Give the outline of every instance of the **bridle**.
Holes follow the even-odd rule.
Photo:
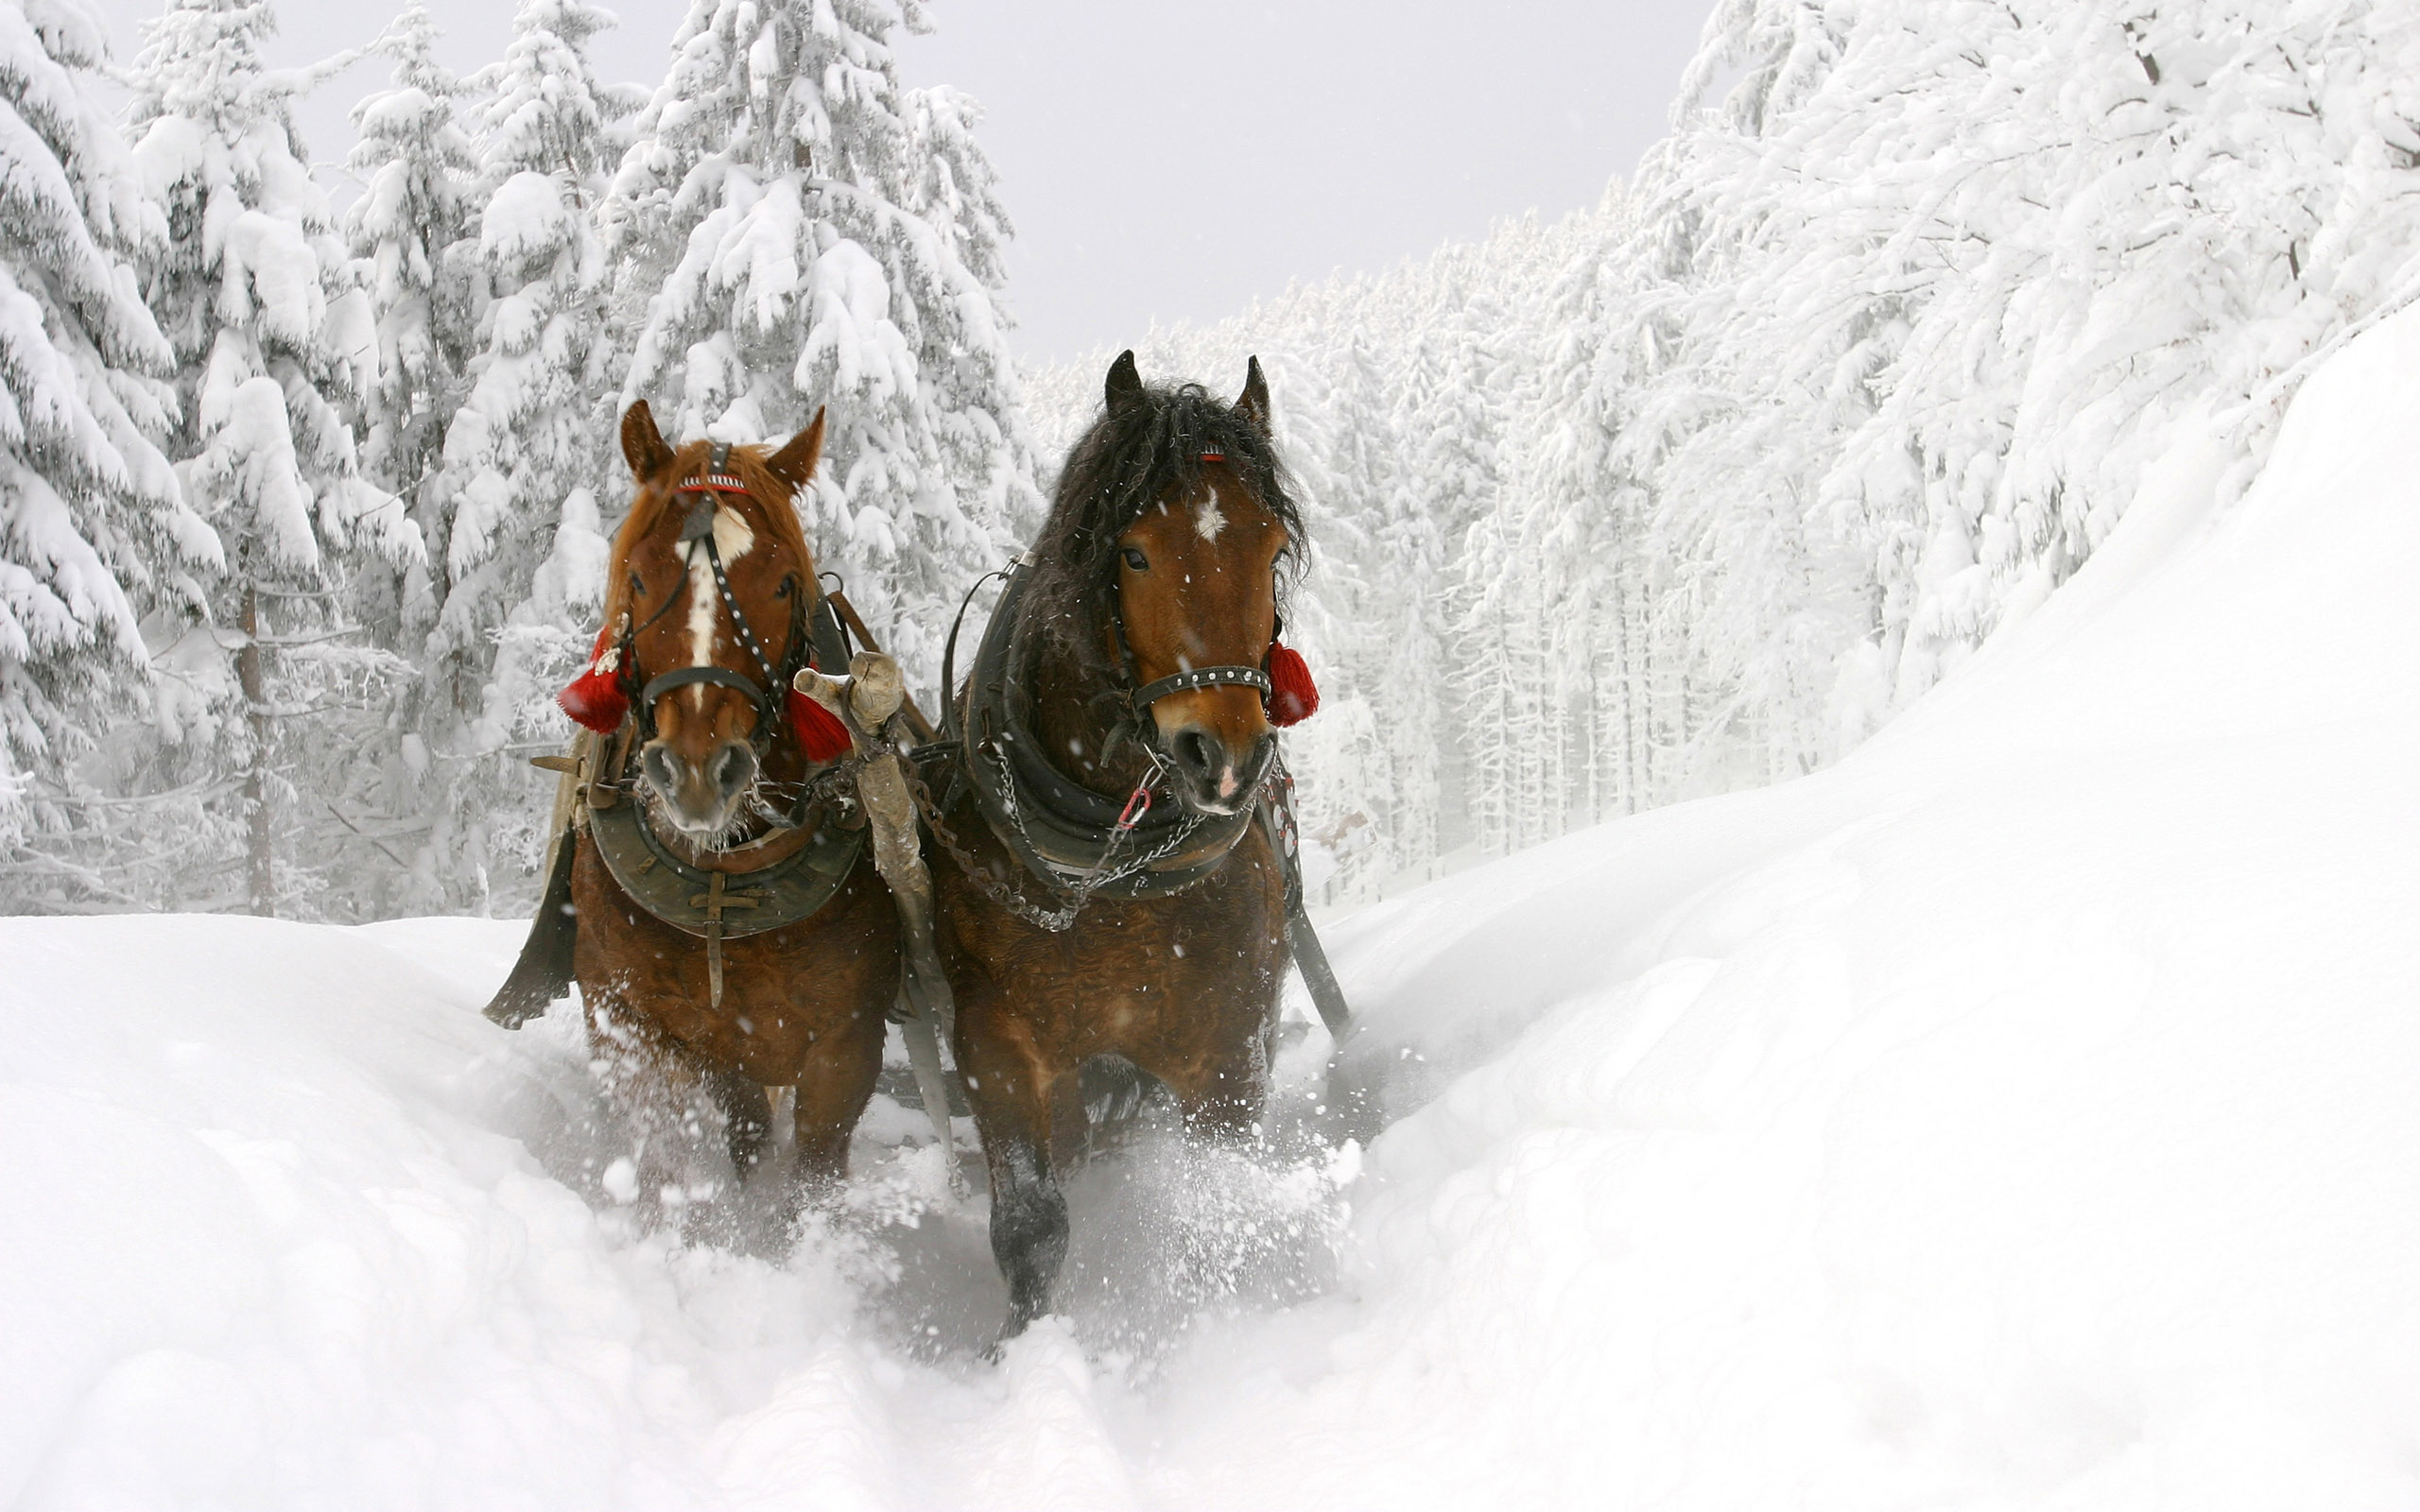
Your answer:
[[[1135,662],[1123,620],[1121,591],[1110,594],[1109,616],[1117,651],[1126,706],[1122,720],[1139,736],[1152,729],[1151,707],[1157,700],[1176,694],[1214,686],[1237,685],[1254,688],[1266,703],[1273,692],[1270,678],[1262,667],[1230,663],[1191,669],[1138,685]],[[1197,455],[1197,464],[1226,460],[1222,452],[1202,452]],[[1272,631],[1272,644],[1282,631],[1282,616]]]
[[[660,698],[684,686],[725,686],[748,697],[758,713],[751,743],[760,761],[785,721],[785,694],[800,667],[818,665],[808,627],[818,609],[834,621],[830,632],[837,643],[838,630],[817,584],[800,595],[796,575],[785,577],[776,592],[792,602],[790,634],[782,666],[776,669],[733,590],[712,528],[723,494],[752,495],[747,482],[728,472],[731,442],[715,445],[702,473],[675,487],[675,497],[692,497],[678,541],[691,564],[701,548],[720,599],[735,633],[763,677],[762,682],[731,669],[709,663],[678,666],[646,680],[637,695],[635,713],[643,744],[655,738],[655,707]],[[623,636],[623,664],[631,680],[638,679],[635,643],[638,633],[663,617],[680,598],[683,585],[676,585],[656,611]],[[633,590],[640,583],[633,572]]]
[[[1266,667],[1242,664],[1220,664],[1193,668],[1146,682],[1140,680],[1123,616],[1122,592],[1114,587],[1108,596],[1107,614],[1117,656],[1112,686],[1102,696],[1115,699],[1120,706],[1110,744],[1132,739],[1151,757],[1153,776],[1163,764],[1152,735],[1157,729],[1150,711],[1158,700],[1177,694],[1215,686],[1246,686],[1254,689],[1266,703],[1272,697],[1273,684]],[[994,577],[1007,579],[1031,565],[1023,561],[1008,571],[988,574],[972,585],[962,599],[944,647],[942,681],[945,713],[956,698],[956,652],[960,627],[977,593]],[[1283,635],[1283,614],[1277,616],[1270,635],[1273,646]],[[1225,460],[1223,453],[1204,452],[1198,458],[1202,462]]]
[[[1122,722],[1139,735],[1150,726],[1151,706],[1161,698],[1196,689],[1228,685],[1250,686],[1257,691],[1265,702],[1271,696],[1272,685],[1268,673],[1260,667],[1239,664],[1223,664],[1194,668],[1137,685],[1138,675],[1123,620],[1121,594],[1112,592],[1108,614],[1119,659],[1117,674],[1121,685],[1112,691],[1123,699]]]

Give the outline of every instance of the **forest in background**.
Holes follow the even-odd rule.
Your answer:
[[[123,81],[135,96],[123,120],[100,107],[101,28],[78,0],[0,0],[5,222],[0,222],[0,904],[17,911],[239,908],[337,919],[528,908],[549,797],[526,758],[560,748],[568,729],[552,697],[589,651],[628,475],[614,441],[619,409],[644,396],[672,436],[783,439],[829,406],[822,476],[798,502],[822,563],[844,574],[873,629],[920,670],[937,662],[939,622],[1036,518],[1039,501],[998,301],[1004,221],[963,96],[901,87],[887,42],[922,12],[882,0],[696,0],[651,97],[598,84],[586,47],[611,17],[581,0],[520,0],[507,56],[464,79],[435,62],[430,17],[412,0],[378,43],[393,80],[355,107],[358,196],[339,216],[311,175],[291,108],[329,69],[268,70],[260,52],[274,11],[264,0],[170,0]]]
[[[548,793],[524,764],[564,733],[550,700],[594,636],[605,545],[628,481],[606,439],[619,404],[648,396],[672,430],[748,440],[785,435],[828,402],[836,438],[805,510],[810,540],[928,688],[956,594],[1029,533],[1048,467],[1098,406],[1109,352],[1025,377],[1009,361],[998,251],[1009,225],[962,96],[900,87],[886,40],[921,12],[871,0],[695,0],[664,85],[644,102],[596,84],[582,50],[604,14],[575,0],[523,0],[508,57],[466,80],[437,68],[416,3],[382,41],[396,77],[358,108],[360,198],[339,217],[309,176],[288,111],[316,76],[260,65],[261,3],[175,0],[130,69],[131,116],[102,109],[100,29],[74,0],[0,0],[0,903],[12,911],[251,907],[337,919],[526,907]],[[2057,588],[2104,538],[2150,464],[2179,445],[2215,445],[2237,487],[2256,471],[2288,397],[2319,359],[2420,293],[2420,13],[2373,0],[1721,0],[1660,146],[1593,211],[1271,299],[1228,321],[1138,338],[1146,376],[1233,389],[1257,352],[1313,524],[1312,566],[1288,626],[1322,679],[1325,707],[1288,742],[1328,902],[1350,901],[1610,816],[1808,771],[1852,747]]]
[[[1681,88],[1671,134],[1598,208],[1548,225],[1527,219],[1419,263],[1291,290],[1216,325],[1153,331],[1135,344],[1146,376],[1197,375],[1223,392],[1255,352],[1269,369],[1280,438],[1310,503],[1315,565],[1295,629],[1324,681],[1322,714],[1288,736],[1312,834],[1336,852],[1327,899],[1349,902],[1624,814],[1806,773],[1848,751],[2059,588],[2107,535],[2151,464],[2178,445],[2214,446],[2233,493],[2256,473],[2290,395],[2325,356],[2420,294],[2420,8],[2368,0],[1721,0]],[[1028,387],[1035,435],[1055,451],[1097,404],[1106,351],[1037,375]]]

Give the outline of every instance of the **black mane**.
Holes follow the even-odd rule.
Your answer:
[[[1105,662],[1097,635],[1085,633],[1103,623],[1115,580],[1116,542],[1123,531],[1149,507],[1165,498],[1185,496],[1201,482],[1203,453],[1221,455],[1290,537],[1279,580],[1280,603],[1307,549],[1300,510],[1270,440],[1252,419],[1195,383],[1173,387],[1150,387],[1102,414],[1072,449],[1056,487],[1052,509],[1034,546],[1035,574],[1019,627],[1026,637],[1044,637],[1090,666]]]

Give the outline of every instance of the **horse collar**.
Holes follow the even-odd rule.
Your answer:
[[[752,851],[766,858],[756,866],[735,870],[695,865],[656,833],[641,805],[625,793],[617,802],[590,812],[587,827],[599,855],[622,890],[648,915],[699,937],[736,938],[788,926],[814,915],[838,893],[861,853],[865,832],[841,828],[828,811],[814,822],[745,848],[728,859],[749,859]]]
[[[1058,887],[1082,886],[1085,896],[1135,900],[1169,896],[1204,880],[1218,868],[1253,822],[1256,805],[1247,805],[1231,816],[1205,816],[1148,805],[1135,814],[1133,799],[1104,797],[1059,772],[1022,718],[1026,691],[1022,662],[1011,642],[1031,569],[1023,563],[1011,571],[970,672],[961,766],[989,827],[1028,871]]]

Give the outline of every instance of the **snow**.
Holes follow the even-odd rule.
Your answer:
[[[501,261],[517,262],[552,249],[571,239],[571,215],[552,175],[526,169],[506,179],[495,190],[480,218],[480,249],[483,255]],[[506,345],[526,345],[526,338],[506,338]]]
[[[1648,813],[1466,872],[1340,922],[1328,944],[1365,1024],[1324,1077],[1316,1028],[1281,1063],[1280,1155],[1186,1152],[1157,1137],[1080,1174],[1066,1309],[987,1365],[974,1351],[999,1305],[975,1203],[945,1195],[930,1151],[862,1139],[849,1211],[781,1255],[738,1229],[690,1245],[632,1233],[602,1181],[618,1151],[567,1005],[512,1036],[475,1015],[517,942],[510,923],[429,919],[352,929],[186,917],[1,921],[0,1166],[0,1503],[64,1506],[962,1507],[2405,1507],[2420,1499],[2420,886],[2416,566],[2420,568],[2420,311],[2381,323],[2308,381],[2250,493],[2221,509],[2226,447],[2188,436],[2083,569],[1845,762],[1796,782]],[[1365,1140],[1331,1155],[1285,1143],[1296,1122]]]

